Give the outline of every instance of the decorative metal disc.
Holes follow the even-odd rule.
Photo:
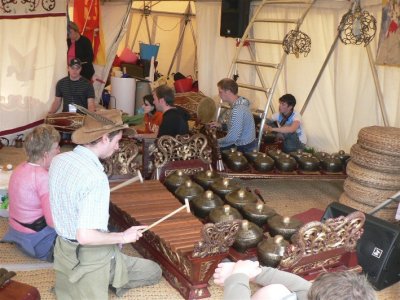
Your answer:
[[[361,8],[358,2],[358,4],[353,11],[350,11],[343,16],[338,28],[340,40],[345,44],[361,45],[363,42],[365,47],[370,43],[375,36],[376,32],[376,19],[368,11],[364,10],[361,11]]]
[[[300,53],[304,53],[305,58],[307,56],[311,49],[311,40],[309,36],[299,30],[292,30],[288,33],[287,33],[282,43],[282,46],[284,50],[287,54],[294,54],[298,58]]]

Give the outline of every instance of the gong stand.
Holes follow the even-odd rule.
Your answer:
[[[298,275],[308,280],[312,280],[322,273],[327,271],[352,270],[359,272],[363,269],[358,264],[356,249],[356,245],[362,234],[365,221],[365,216],[362,212],[356,211],[347,216],[343,216],[336,218],[327,219],[324,224],[318,221],[310,222],[302,226],[292,239],[295,242],[287,247],[278,268]]]

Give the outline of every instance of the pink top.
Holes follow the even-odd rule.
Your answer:
[[[76,53],[74,52],[76,52],[75,41],[72,41],[71,39],[71,44],[68,50],[67,55],[67,65],[69,64],[70,60],[76,57]]]
[[[8,188],[9,202],[9,223],[11,227],[18,231],[25,233],[33,233],[36,232],[19,224],[16,220],[22,223],[31,223],[44,215],[48,226],[54,227],[50,209],[48,180],[48,171],[44,168],[38,165],[25,162],[17,166],[11,175]]]

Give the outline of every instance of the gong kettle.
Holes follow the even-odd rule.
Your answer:
[[[294,170],[297,166],[296,160],[288,154],[283,154],[285,155],[281,155],[276,161],[276,163],[275,163],[278,170],[284,172],[290,172]]]
[[[211,170],[205,170],[207,171],[202,171],[198,172],[193,176],[193,180],[197,182],[199,184],[205,189],[208,189],[212,183],[221,178],[221,176],[217,173]]]
[[[231,192],[225,195],[225,199],[228,204],[240,210],[243,206],[249,203],[257,203],[257,198],[251,193],[241,188],[239,189]]]
[[[223,206],[224,202],[218,195],[214,194],[211,190],[207,190],[202,194],[191,201],[191,204],[194,211],[194,214],[198,217],[203,219],[207,218],[211,210],[219,206]]]
[[[318,171],[320,166],[320,161],[314,156],[310,153],[304,153],[303,155],[298,158],[298,162],[299,168],[303,171],[309,171],[311,172]]]
[[[346,151],[342,150],[337,151],[339,152],[332,154],[338,157],[342,161],[343,165],[346,165],[350,157],[350,154],[345,153],[345,152]]]
[[[164,184],[170,192],[174,193],[176,189],[190,179],[188,175],[183,173],[183,171],[181,170],[176,170],[176,171],[168,175],[164,181]]]
[[[256,149],[251,150],[253,151],[247,152],[244,154],[248,161],[248,162],[252,163],[256,159],[260,152],[256,151],[258,150]]]
[[[243,218],[239,211],[236,209],[228,205],[222,205],[224,206],[219,206],[211,210],[209,214],[209,220],[213,223],[224,222],[238,220],[242,220]]]
[[[290,241],[291,236],[297,232],[297,231],[303,224],[302,222],[294,218],[288,217],[286,216],[276,215],[268,219],[267,223],[270,230],[269,230],[272,236],[281,235],[288,241]]]
[[[230,179],[228,178],[221,178],[219,179],[218,179],[210,185],[210,189],[217,194],[222,198],[225,198],[225,195],[235,190],[237,190],[241,187],[239,185],[232,183]]]
[[[261,227],[263,227],[267,222],[268,218],[272,217],[272,216],[276,215],[276,211],[273,209],[264,204],[260,203],[247,203],[249,204],[245,204],[242,210],[243,217]]]
[[[303,149],[296,149],[298,150],[289,153],[291,156],[295,158],[298,163],[299,159],[300,157],[301,159],[301,157],[304,153]]]
[[[236,151],[236,150],[230,153],[230,154],[225,161],[228,167],[233,171],[241,172],[249,168],[249,164],[246,158],[241,151]]]
[[[279,264],[285,251],[285,249],[290,243],[284,239],[282,235],[277,235],[272,238],[267,238],[262,240],[257,246],[257,256],[259,261],[261,265],[276,268]]]
[[[273,170],[274,168],[275,161],[269,156],[264,153],[259,153],[253,164],[255,169],[260,172],[269,172]]]
[[[251,248],[255,248],[260,241],[262,240],[263,236],[263,231],[260,227],[253,223],[248,221],[249,220],[242,220],[240,228],[236,236],[236,238],[234,244],[232,245],[235,250],[242,253]]]
[[[327,172],[331,172],[335,173],[338,172],[342,172],[343,168],[343,163],[341,159],[337,156],[333,155],[330,155],[322,161],[321,162],[322,169]]]
[[[285,154],[281,151],[283,150],[277,149],[272,149],[268,151],[267,154],[275,160],[275,161],[279,159],[282,154]]]
[[[190,201],[194,199],[198,196],[202,194],[204,190],[201,186],[191,180],[187,180],[184,184],[178,187],[175,192],[176,197],[180,200],[181,203],[184,203],[186,198]]]

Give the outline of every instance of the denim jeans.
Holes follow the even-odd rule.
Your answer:
[[[238,152],[239,151],[243,153],[251,152],[254,149],[256,149],[258,140],[256,138],[254,141],[248,144],[244,145],[236,146],[238,145],[233,144],[225,147],[221,147],[220,149],[221,151],[226,150],[233,148],[236,148]]]
[[[298,136],[296,132],[294,132],[292,133],[278,134],[278,138],[282,138],[283,140],[283,147],[282,151],[286,153],[294,152],[298,150],[299,149],[304,149],[305,147],[305,145],[300,141]]]

